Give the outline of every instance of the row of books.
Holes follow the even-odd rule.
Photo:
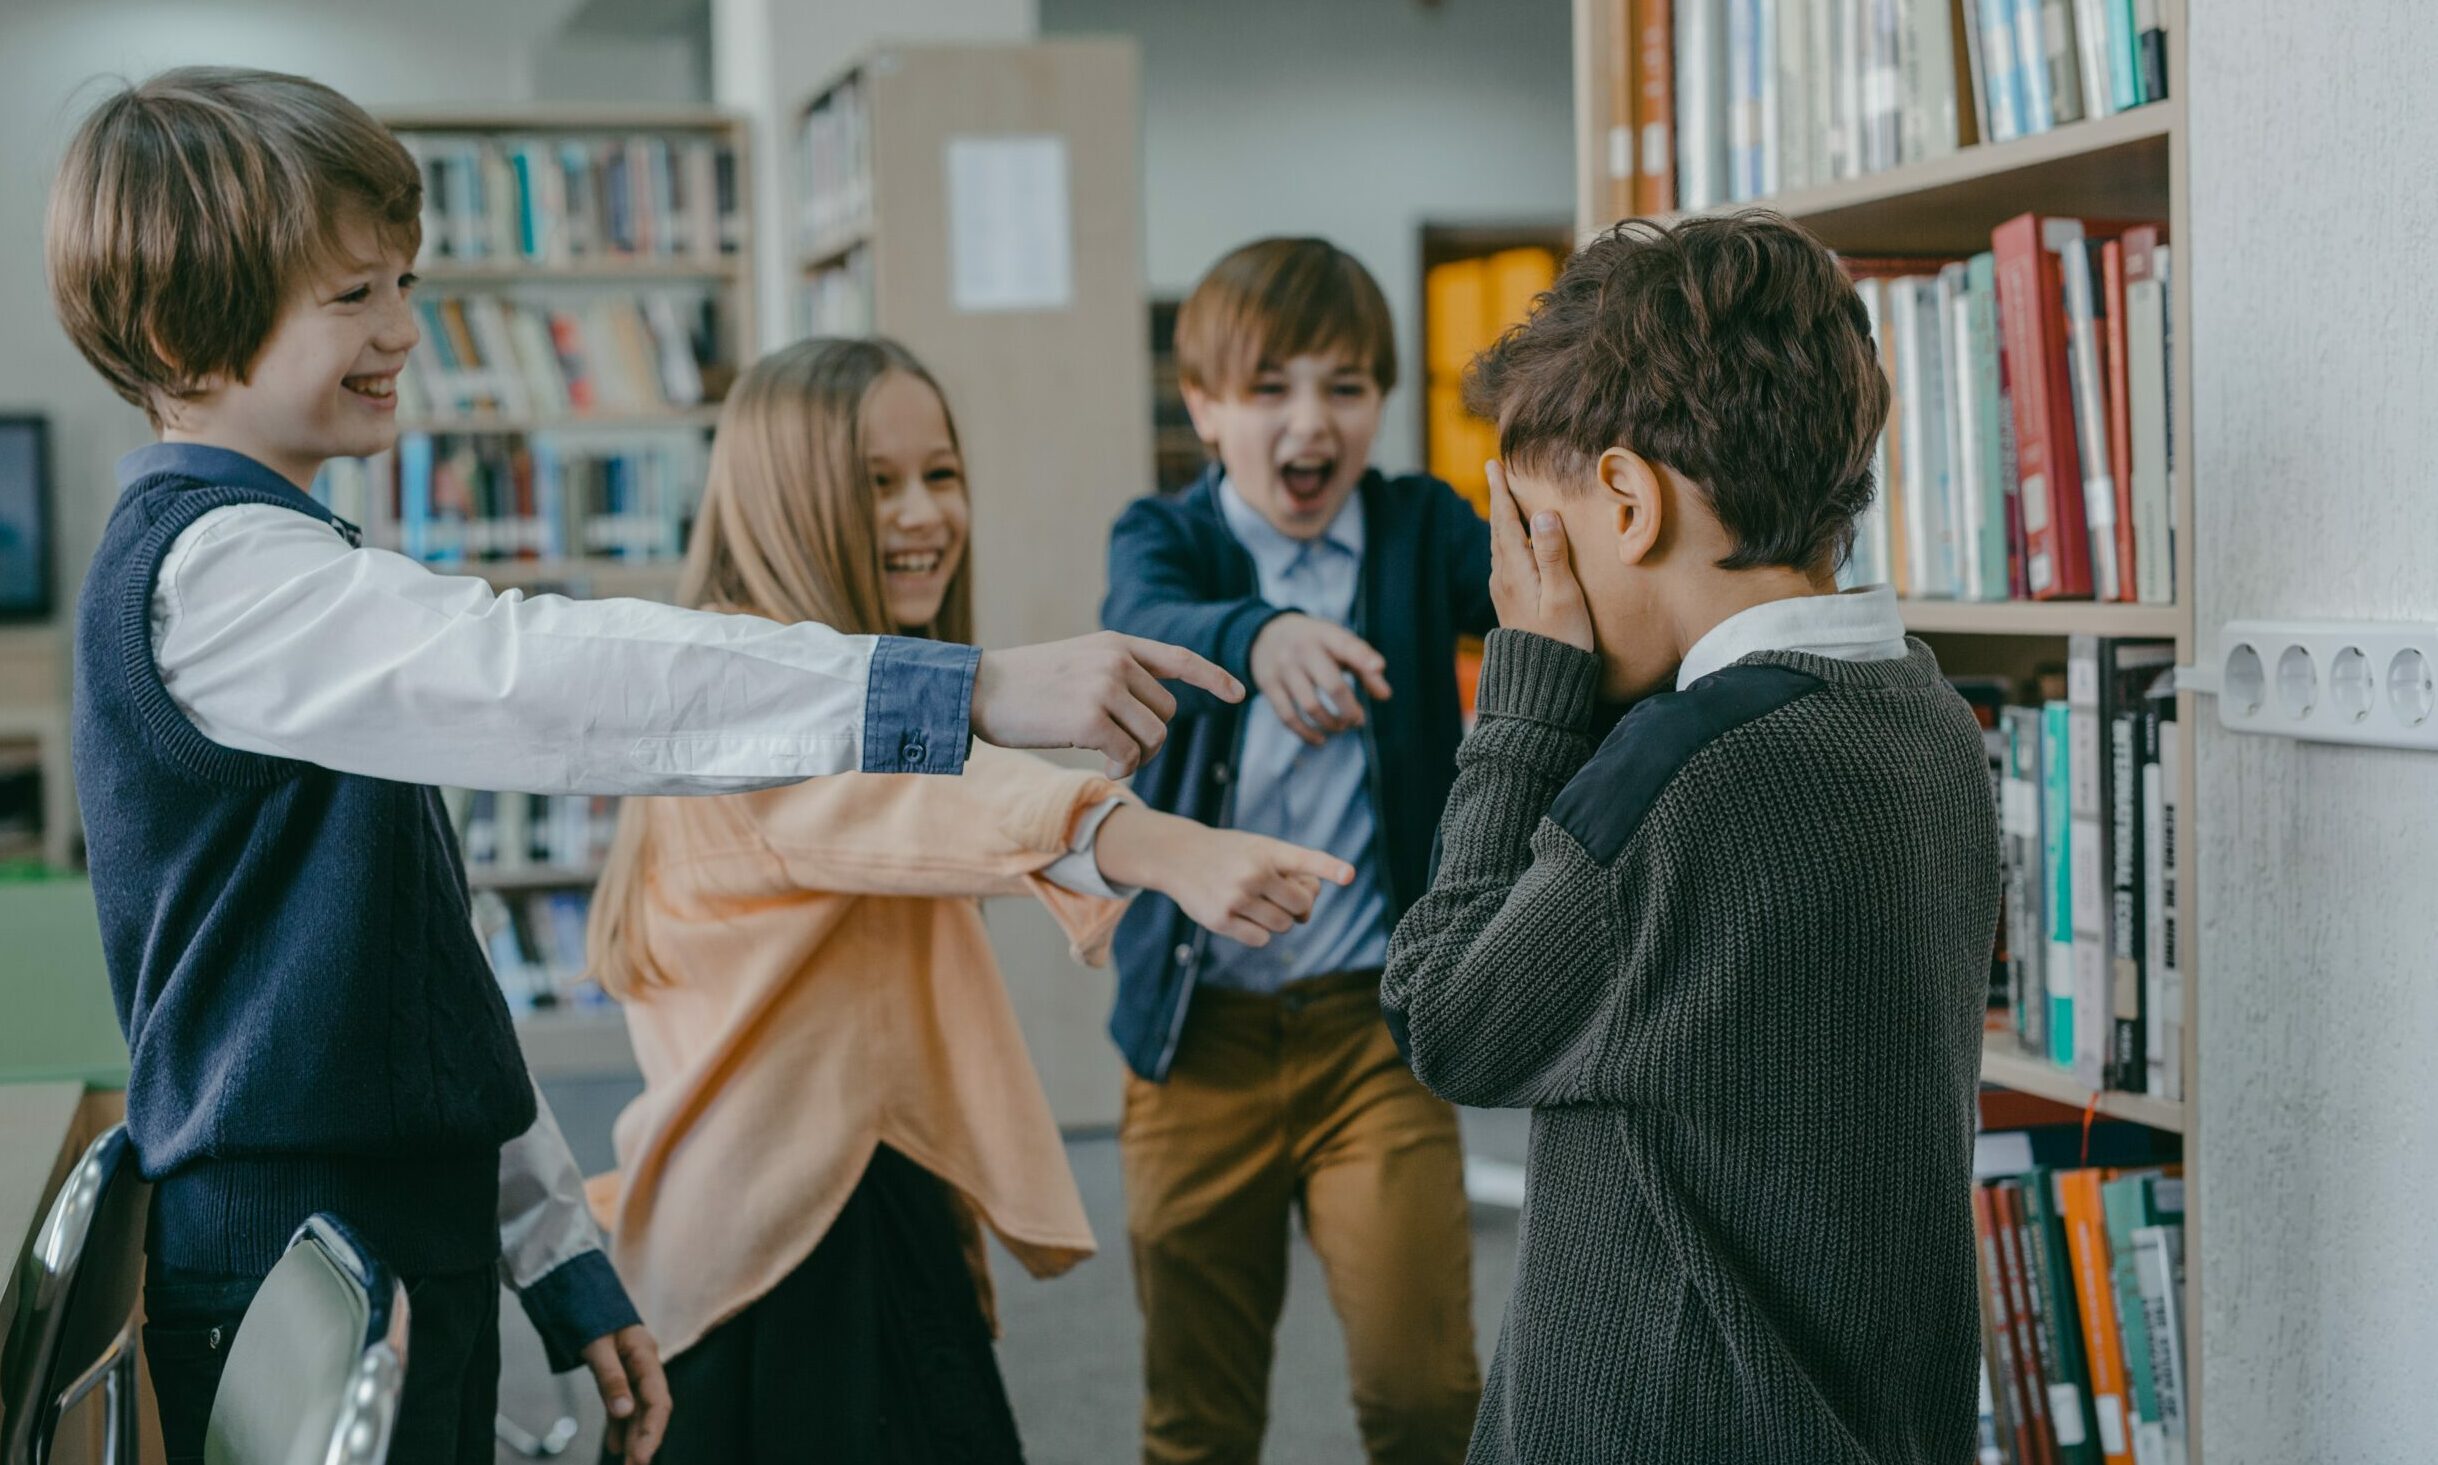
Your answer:
[[[740,209],[735,151],[712,137],[644,135],[619,137],[505,138],[408,132],[400,138],[424,172],[423,238],[426,258],[463,263],[523,263],[545,268],[601,259],[689,259],[711,263],[742,250],[747,222]]]
[[[595,1006],[607,1003],[606,994],[587,976],[585,936],[591,893],[580,889],[516,892],[478,889],[472,895],[474,926],[511,1009],[520,1012],[570,1006]]]
[[[807,337],[845,337],[870,335],[876,330],[872,251],[869,245],[858,245],[837,261],[815,268],[806,277],[800,299],[800,330]]]
[[[708,446],[701,430],[682,430],[600,442],[565,439],[541,432],[523,438],[411,434],[402,437],[395,455],[395,499],[373,507],[393,509],[396,546],[410,557],[435,565],[510,559],[560,560],[596,557],[630,561],[672,561],[682,557],[708,470]]]
[[[706,400],[706,375],[720,376],[723,345],[719,308],[713,296],[677,291],[648,291],[552,305],[489,294],[426,296],[415,301],[422,334],[399,381],[399,413],[409,422],[437,422],[486,414],[538,419],[689,409]]]
[[[1991,250],[1964,260],[1848,260],[1880,347],[1893,401],[1875,463],[1880,492],[1861,524],[1847,575],[1851,584],[1890,583],[1909,598],[1981,600],[2082,598],[2164,605],[2175,601],[2173,503],[2172,252],[2156,224],[2124,225],[2026,214],[1994,230]]]
[[[798,153],[803,185],[799,242],[807,251],[822,250],[833,240],[862,226],[872,207],[870,109],[862,78],[853,76],[818,99],[806,113],[800,128]]]
[[[2183,1099],[2183,934],[2180,917],[2185,851],[2172,643],[2070,637],[2063,698],[1981,711],[1990,739],[2001,818],[2004,904],[1996,975],[2013,1040],[2022,1050],[2070,1072],[2084,1087]]]
[[[1981,1459],[1989,1465],[2188,1465],[2190,1351],[2184,1315],[2184,1181],[2176,1164],[2067,1165],[2082,1135],[2069,1127],[1980,1136],[1973,1203],[1983,1334],[1984,1405]],[[2138,1156],[2149,1143],[2137,1136],[2111,1136],[2103,1125],[2094,1130],[2092,1149],[2128,1148]]]
[[[597,869],[607,855],[617,822],[617,800],[607,796],[511,793],[471,790],[448,790],[443,797],[459,835],[466,867],[478,879],[484,872],[565,871],[580,876]]]
[[[1614,213],[1654,214],[1756,200],[1937,158],[1982,141],[2002,142],[2166,99],[2166,46],[2160,0],[1612,0],[1607,166]]]

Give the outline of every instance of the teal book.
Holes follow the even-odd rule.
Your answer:
[[[2043,853],[2046,876],[2045,903],[2049,944],[2044,966],[2048,979],[2050,1056],[2055,1063],[2071,1069],[2074,1059],[2074,927],[2069,750],[2069,706],[2061,700],[2044,704],[2041,741],[2043,784]]]
[[[2058,1465],[2104,1465],[2099,1440],[2064,1222],[2055,1198],[2052,1168],[2042,1167],[2024,1175],[2023,1196],[2029,1281],[2037,1296],[2038,1319],[2052,1364],[2049,1409]]]
[[[2109,1246],[2110,1267],[2120,1320],[2130,1320],[2120,1327],[2127,1367],[2127,1393],[2132,1412],[2131,1429],[2137,1462],[2146,1465],[2165,1460],[2166,1430],[2147,1331],[2139,1322],[2144,1316],[2134,1232],[2143,1227],[2181,1226],[2184,1218],[2184,1182],[2157,1171],[2138,1171],[2106,1182],[2101,1189]]]
[[[2145,102],[2141,80],[2140,33],[2135,14],[2135,0],[2106,0],[2108,71],[2115,108],[2121,111],[2141,105]]]

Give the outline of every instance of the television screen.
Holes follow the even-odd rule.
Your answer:
[[[52,609],[50,574],[51,534],[46,421],[41,417],[0,415],[0,619],[34,619],[48,616]]]

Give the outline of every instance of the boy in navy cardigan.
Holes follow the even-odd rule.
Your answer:
[[[217,1380],[248,1301],[303,1220],[334,1212],[407,1282],[410,1356],[392,1459],[490,1461],[502,1278],[518,1289],[558,1367],[591,1366],[628,1459],[650,1458],[668,1405],[656,1352],[599,1249],[572,1160],[532,1089],[502,997],[471,929],[465,872],[433,783],[533,792],[661,794],[734,792],[839,771],[958,773],[973,733],[1008,746],[1092,746],[1122,772],[1158,747],[1174,700],[1155,678],[1182,676],[1208,696],[1241,697],[1241,686],[1189,654],[1109,635],[1003,653],[622,601],[527,600],[369,548],[304,491],[324,461],[393,446],[396,379],[419,337],[408,298],[420,237],[421,175],[379,123],[326,87],[274,73],[191,67],[104,100],[73,140],[52,197],[45,250],[57,313],[85,358],[150,418],[162,441],[121,461],[122,492],[82,589],[76,621],[73,746],[106,958],[131,1057],[127,1123],[152,1193],[143,1340],[171,1460],[199,1459]],[[1310,895],[1283,877],[1272,893],[1292,907]]]
[[[1376,987],[1395,920],[1427,887],[1432,834],[1453,779],[1462,721],[1454,668],[1458,637],[1492,627],[1487,526],[1449,486],[1421,474],[1390,479],[1367,464],[1397,360],[1386,302],[1362,265],[1321,239],[1270,239],[1241,248],[1214,267],[1183,306],[1176,331],[1181,378],[1197,430],[1220,460],[1182,495],[1133,503],[1112,531],[1105,626],[1184,644],[1255,684],[1257,697],[1240,709],[1186,693],[1169,749],[1146,764],[1135,789],[1154,808],[1325,849],[1359,870],[1352,886],[1321,891],[1308,923],[1256,951],[1197,930],[1170,901],[1146,893],[1125,916],[1115,944],[1120,983],[1111,1030],[1131,1069],[1121,1139],[1138,1297],[1146,1319],[1146,1460],[1253,1461],[1264,1431],[1273,1328],[1284,1297],[1289,1219],[1298,1203],[1345,1330],[1359,1425],[1373,1461],[1454,1461],[1462,1457],[1480,1388],[1470,1318],[1468,1217],[1455,1112],[1413,1080],[1380,1018]]]

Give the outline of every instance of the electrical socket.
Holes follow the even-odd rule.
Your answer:
[[[2216,697],[2221,724],[2232,731],[2313,741],[2432,750],[2438,745],[2438,624],[2321,621],[2238,621],[2223,626],[2218,641]]]

